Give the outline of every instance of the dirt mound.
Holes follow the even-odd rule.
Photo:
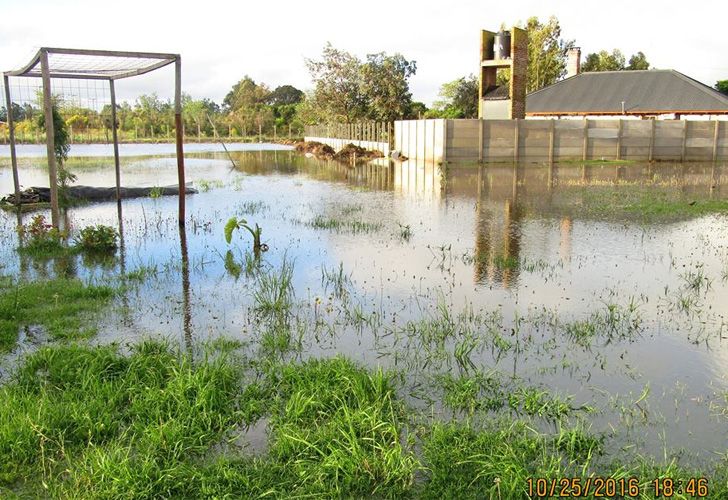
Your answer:
[[[331,147],[322,143],[314,141],[309,142],[300,142],[295,145],[295,150],[302,153],[309,153],[317,157],[328,158],[333,158],[336,154],[335,150]]]
[[[385,156],[379,151],[371,151],[359,146],[350,143],[345,146],[335,155],[335,159],[345,161],[367,161],[375,158],[379,158]]]

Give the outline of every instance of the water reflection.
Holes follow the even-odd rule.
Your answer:
[[[728,351],[724,342],[728,281],[721,278],[724,268],[728,276],[728,222],[724,216],[683,215],[651,220],[625,209],[629,197],[640,202],[643,192],[683,204],[725,199],[726,165],[611,165],[590,164],[443,166],[424,161],[390,162],[382,160],[358,166],[305,158],[288,151],[232,152],[237,169],[224,154],[198,153],[188,158],[188,178],[201,192],[188,198],[188,231],[178,229],[175,217],[176,198],[140,199],[71,208],[63,224],[74,232],[88,224],[118,225],[120,240],[118,259],[113,269],[79,259],[74,263],[38,264],[14,251],[19,243],[10,229],[23,219],[15,214],[0,215],[0,226],[8,235],[0,246],[3,271],[29,278],[62,274],[93,280],[150,270],[121,300],[122,308],[112,311],[100,328],[99,341],[134,340],[152,335],[176,337],[191,351],[194,343],[221,334],[243,341],[256,340],[261,327],[255,314],[256,277],[243,271],[250,240],[239,237],[229,246],[222,235],[226,220],[235,214],[261,226],[270,251],[261,256],[260,269],[278,270],[284,257],[294,263],[295,317],[302,331],[315,331],[299,357],[346,354],[366,364],[401,367],[410,376],[460,369],[442,352],[429,359],[419,330],[406,323],[436,318],[440,307],[446,307],[458,322],[462,312],[502,315],[498,328],[472,327],[472,342],[498,342],[471,353],[472,363],[480,370],[496,370],[576,396],[578,403],[600,401],[604,410],[601,429],[619,428],[622,416],[609,406],[612,395],[635,400],[648,383],[653,393],[651,412],[669,416],[676,382],[684,383],[680,417],[690,411],[690,422],[669,423],[669,443],[696,449],[714,449],[717,425],[705,407],[692,402],[723,386]],[[131,185],[161,185],[175,183],[175,163],[166,157],[125,161],[123,179]],[[628,338],[591,336],[585,322],[612,306],[619,320],[633,303],[642,330]],[[78,167],[79,183],[95,185],[113,184],[113,170],[100,164]],[[346,274],[346,294],[335,295],[321,283],[324,268]],[[686,276],[699,270],[710,279],[710,288],[690,289]],[[41,166],[26,168],[27,179],[47,178]],[[325,228],[311,224],[317,217],[337,223]],[[359,223],[365,230],[351,230],[347,223]],[[586,338],[568,336],[572,329]],[[401,227],[412,228],[403,238]],[[663,443],[651,438],[656,449]]]

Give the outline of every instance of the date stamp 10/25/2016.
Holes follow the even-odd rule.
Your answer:
[[[580,497],[599,498],[611,498],[615,497],[632,498],[637,498],[644,494],[652,495],[658,498],[671,498],[675,496],[694,498],[706,498],[709,494],[709,483],[707,478],[697,477],[673,479],[668,477],[656,478],[649,481],[640,481],[637,477],[625,478],[595,477],[587,478],[528,478],[526,482],[528,496],[532,498],[576,498]]]

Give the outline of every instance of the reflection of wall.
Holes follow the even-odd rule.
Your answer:
[[[410,196],[434,200],[442,199],[444,186],[444,177],[442,173],[441,167],[432,162],[409,160],[408,161],[395,164],[393,168],[393,187],[395,191]]]
[[[475,252],[474,259],[475,279],[476,283],[493,282],[501,284],[507,288],[516,282],[518,276],[521,244],[520,240],[521,232],[520,224],[523,218],[523,213],[518,203],[519,168],[513,168],[509,194],[504,201],[497,201],[498,194],[491,191],[490,178],[481,176],[478,180],[479,191],[477,205],[478,216],[476,224]]]

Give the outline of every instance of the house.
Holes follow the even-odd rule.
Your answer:
[[[603,118],[728,120],[728,97],[702,83],[674,70],[645,70],[594,72],[579,73],[579,64],[570,61],[569,70],[574,75],[528,95],[526,101],[526,118]]]

